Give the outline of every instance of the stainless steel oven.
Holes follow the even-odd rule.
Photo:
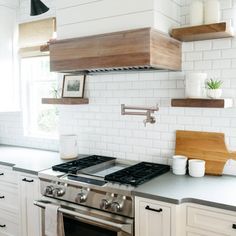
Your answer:
[[[63,214],[63,220],[65,236],[126,236],[134,236],[134,219],[126,217],[86,207],[75,204],[60,201],[52,199],[48,201],[42,200],[34,202],[35,205],[42,208],[42,213],[43,223],[42,227],[44,233],[44,223],[45,219],[44,214],[44,210],[48,204],[53,203],[59,205],[59,212]]]

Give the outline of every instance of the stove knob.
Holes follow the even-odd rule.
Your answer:
[[[122,209],[122,205],[119,205],[121,204],[117,202],[113,202],[111,205],[111,210],[115,212],[120,212]]]
[[[126,197],[121,195],[118,195],[116,199],[111,203],[111,210],[115,212],[121,212],[123,208],[125,200],[126,200]]]
[[[52,195],[53,193],[53,188],[54,190],[53,186],[47,186],[44,191],[44,195]]]
[[[86,202],[88,195],[88,194],[90,190],[90,189],[85,190],[81,189],[81,192],[77,194],[77,196],[75,200],[75,201],[79,203],[83,203]]]
[[[100,208],[103,209],[108,209],[111,204],[111,202],[110,202],[106,199],[102,199],[100,203]]]
[[[61,197],[65,194],[65,190],[61,188],[55,188],[53,191],[53,196],[56,197]]]

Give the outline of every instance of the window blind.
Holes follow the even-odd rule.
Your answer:
[[[47,50],[47,42],[54,37],[56,30],[56,19],[54,18],[49,18],[47,19],[19,24],[19,52],[21,57],[25,57],[36,56],[44,55],[49,53],[49,50]]]

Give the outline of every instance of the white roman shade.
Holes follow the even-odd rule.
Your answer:
[[[56,19],[54,18],[49,18],[47,19],[19,24],[19,52],[21,57],[27,57],[44,55],[49,53],[48,46],[48,44],[49,40],[53,39],[54,36],[56,31]]]

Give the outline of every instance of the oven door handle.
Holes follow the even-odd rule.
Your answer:
[[[131,234],[132,232],[132,225],[130,224],[122,224],[109,221],[95,217],[89,215],[85,215],[74,211],[59,207],[58,211],[60,212],[76,218],[79,219],[83,219],[87,221],[92,221],[92,222],[101,224],[107,226],[109,226],[119,232],[121,231],[126,233]],[[35,205],[44,209],[45,209],[47,204],[52,204],[48,201],[34,201],[34,205]]]

